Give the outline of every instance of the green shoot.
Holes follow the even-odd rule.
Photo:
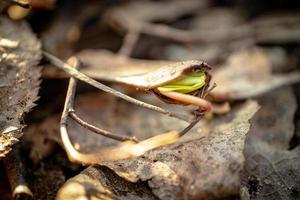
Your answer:
[[[184,75],[182,79],[178,80],[175,81],[159,87],[157,89],[162,92],[176,92],[185,94],[188,93],[198,90],[206,84],[205,80],[206,76],[204,72],[196,72],[186,75]]]

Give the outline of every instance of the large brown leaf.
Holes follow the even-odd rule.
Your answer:
[[[252,121],[252,127],[247,137],[244,154],[246,158],[245,168],[243,175],[243,183],[242,196],[247,196],[253,199],[299,199],[300,183],[300,149],[299,147],[289,151],[289,145],[294,133],[294,125],[293,120],[296,108],[296,101],[293,92],[290,88],[284,88],[264,96],[258,100],[262,106],[261,110],[256,115]]]
[[[250,126],[248,121],[258,109],[257,102],[250,101],[233,109],[230,114],[217,118],[212,122],[207,122],[199,124],[176,144],[170,145],[149,151],[142,156],[135,159],[124,160],[113,162],[108,162],[104,164],[125,180],[119,178],[109,177],[112,171],[99,166],[87,168],[83,173],[71,179],[63,186],[58,194],[58,199],[63,199],[68,196],[77,197],[92,196],[97,200],[97,194],[111,194],[110,198],[115,199],[121,198],[126,199],[127,195],[135,195],[136,199],[140,199],[141,195],[134,192],[138,189],[143,190],[148,189],[140,181],[145,182],[148,184],[153,194],[161,199],[197,199],[223,197],[234,195],[238,193],[240,181],[239,174],[243,168],[244,159],[243,152],[245,138]],[[127,184],[134,184],[135,190],[128,190]],[[168,124],[176,126],[176,123],[168,123],[165,119],[162,124]],[[82,193],[71,189],[76,187],[81,189]],[[119,185],[122,181],[125,189],[122,190]],[[150,200],[154,195],[146,197]],[[145,116],[142,120],[149,121]],[[108,176],[102,171],[107,171]],[[152,121],[158,120],[152,117]]]
[[[38,92],[40,73],[40,68],[36,67],[41,57],[40,44],[37,38],[33,34],[27,24],[20,22],[12,22],[2,16],[0,19],[0,38],[9,41],[11,41],[10,44],[16,44],[13,46],[4,44],[1,48],[0,53],[0,157],[4,157],[10,150],[13,144],[18,141],[18,138],[22,136],[22,129],[24,126],[21,122],[23,115],[31,109],[34,105],[34,101],[36,101]]]

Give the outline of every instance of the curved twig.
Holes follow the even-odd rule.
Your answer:
[[[57,67],[63,70],[69,75],[89,84],[99,89],[118,97],[123,99],[129,102],[137,105],[154,111],[159,112],[168,116],[173,117],[187,122],[191,122],[190,121],[187,117],[180,114],[169,111],[157,106],[152,105],[136,99],[124,94],[97,81],[91,78],[80,72],[76,69],[72,68],[71,66],[66,63],[65,63],[58,58],[51,54],[47,52],[43,51],[44,56],[53,64]]]

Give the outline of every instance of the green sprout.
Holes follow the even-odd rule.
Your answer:
[[[199,72],[194,72],[190,74],[184,75],[182,79],[175,81],[159,87],[157,89],[162,92],[176,92],[186,94],[197,90],[204,86],[206,83],[205,81],[206,77],[205,73],[201,71]]]

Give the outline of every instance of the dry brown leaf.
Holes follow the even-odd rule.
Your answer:
[[[111,81],[113,81],[115,76],[128,76],[146,73],[157,69],[165,65],[171,64],[176,62],[171,61],[149,60],[136,59],[130,58],[117,54],[111,52],[107,50],[95,50],[87,49],[80,52],[75,55],[82,61],[84,65],[80,71],[85,74],[96,79]],[[56,69],[51,66],[47,66],[43,71],[43,76],[46,78],[66,78],[67,76],[66,74]]]
[[[178,143],[149,151],[139,158],[105,163],[106,166],[114,170],[117,174],[125,179],[124,186],[129,182],[139,183],[137,188],[144,188],[143,184],[139,181],[146,182],[149,186],[153,194],[161,199],[197,199],[223,197],[237,194],[239,189],[239,174],[243,167],[244,158],[242,153],[244,146],[244,141],[250,125],[248,121],[258,109],[257,102],[250,101],[234,109],[230,114],[222,116],[211,123],[201,123],[181,139]],[[107,177],[103,179],[98,174],[104,169],[101,167],[90,167],[81,174],[68,181],[61,189],[58,195],[59,199],[63,199],[67,190],[69,195],[74,195],[79,198],[88,195],[94,195],[90,191],[96,191],[103,194],[103,190],[98,184],[103,184],[103,180],[107,184],[112,183],[112,179],[107,181]],[[123,193],[118,193],[119,189],[112,186],[109,193],[113,193],[113,199],[121,198],[133,192],[124,189]],[[84,193],[79,194],[70,190],[73,183],[79,184]],[[176,123],[166,123],[165,119],[161,124],[170,124],[176,126]],[[95,182],[87,188],[88,181]],[[115,180],[117,187],[120,180]],[[145,117],[143,120],[148,121]],[[138,199],[138,195],[135,195]]]
[[[43,49],[44,49],[54,54],[64,58],[71,56],[74,50],[74,47],[76,43],[80,38],[83,31],[83,27],[86,22],[92,18],[100,15],[101,3],[95,2],[90,2],[84,1],[82,2],[72,2],[74,3],[66,2],[61,2],[55,9],[55,13],[52,17],[51,23],[47,26],[42,26],[47,29],[43,31],[41,35],[41,39],[43,44]],[[50,2],[50,7],[53,0],[47,0],[47,3],[45,0],[38,2],[38,0],[33,0],[33,6],[47,6]]]
[[[294,124],[293,122],[294,116],[297,106],[295,97],[291,88],[285,88],[273,92],[260,98],[259,101],[262,107],[253,119],[251,129],[247,137],[244,154],[246,158],[245,168],[243,175],[243,182],[242,197],[247,196],[253,199],[299,199],[300,183],[300,147],[289,151],[289,145],[294,133]]]
[[[152,89],[163,84],[170,82],[178,78],[187,71],[195,69],[199,69],[206,72],[210,68],[205,62],[196,60],[184,61],[180,62],[162,61],[153,61],[137,59],[133,59],[114,54],[107,51],[99,50],[85,50],[76,55],[83,61],[83,63],[88,66],[80,70],[85,74],[94,78],[103,80],[108,81],[117,82],[133,86],[139,89],[146,89],[144,90]],[[48,71],[47,74],[51,76],[52,71]],[[211,76],[206,73],[209,77]]]
[[[83,50],[77,54],[77,55],[85,65],[82,70],[82,72],[94,78],[110,81],[114,81],[114,77],[126,76],[130,76],[142,74],[156,70],[161,67],[169,64],[173,64],[176,62],[170,61],[150,60],[136,59],[130,58],[117,54],[111,52],[106,50]]]
[[[18,138],[22,136],[22,129],[24,126],[21,121],[24,114],[30,110],[35,105],[34,103],[37,99],[40,74],[40,68],[36,67],[41,57],[40,44],[37,38],[33,34],[27,24],[23,23],[12,22],[4,17],[1,17],[0,22],[0,37],[4,38],[8,40],[17,42],[18,46],[12,47],[2,46],[0,52],[0,157],[5,156],[10,150],[13,144],[18,141]]]
[[[215,98],[219,100],[234,99],[243,99],[258,96],[281,86],[288,85],[300,81],[300,72],[294,72],[283,74],[272,73],[272,68],[271,61],[263,51],[255,48],[255,49],[246,50],[237,52],[231,55],[228,59],[225,65],[212,72],[213,76],[213,81],[217,83],[217,87],[210,94]]]

